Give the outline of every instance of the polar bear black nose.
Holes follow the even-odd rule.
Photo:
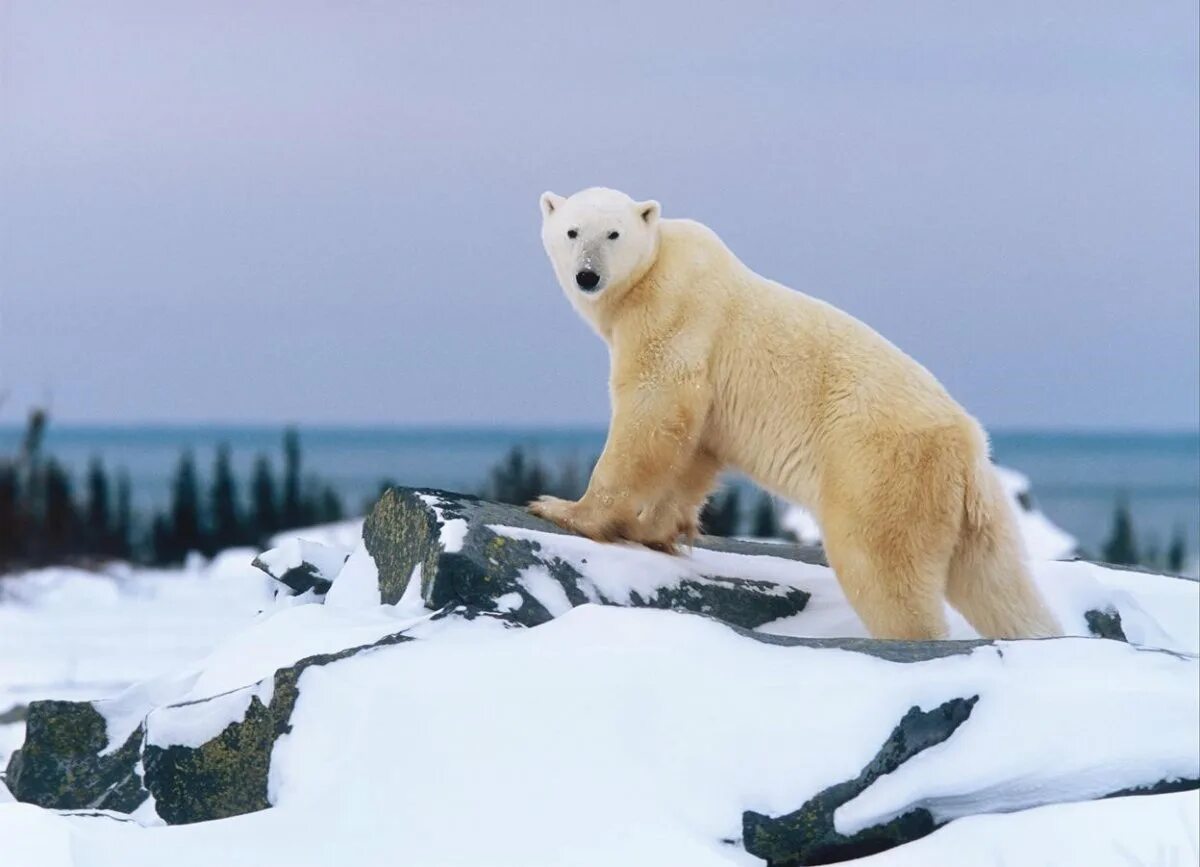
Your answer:
[[[587,292],[593,289],[599,284],[599,275],[590,270],[581,270],[576,275],[576,281],[579,286]]]

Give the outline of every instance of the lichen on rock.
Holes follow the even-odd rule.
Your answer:
[[[139,726],[118,749],[107,753],[108,737],[106,720],[90,702],[55,701],[35,701],[28,706],[25,744],[11,756],[6,773],[6,782],[13,795],[20,801],[62,809],[103,809],[130,813],[145,800],[146,792],[136,768],[145,728]]]
[[[542,570],[571,607],[591,602],[680,610],[706,614],[749,629],[802,611],[810,596],[805,590],[761,580],[725,576],[679,577],[664,571],[662,582],[649,593],[632,593],[627,601],[611,598],[590,583],[573,564],[545,549],[539,540],[512,534],[513,529],[564,538],[566,532],[521,508],[438,490],[395,488],[386,491],[364,523],[364,542],[378,569],[381,598],[386,605],[402,598],[410,580],[419,575],[422,599],[431,609],[462,604],[486,610],[500,610],[500,598],[519,598],[522,604],[505,607],[514,619],[530,627],[542,624],[556,616],[524,581],[530,570]],[[703,537],[695,543],[699,549],[729,553],[823,562],[818,551],[798,547]],[[466,533],[447,548],[442,537],[449,522],[464,522]]]

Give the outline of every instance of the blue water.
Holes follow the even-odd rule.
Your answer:
[[[1200,543],[1200,433],[1086,433],[994,432],[992,438],[996,460],[1030,476],[1035,497],[1050,518],[1080,539],[1085,549],[1096,551],[1109,531],[1114,504],[1120,495],[1129,498],[1139,538],[1165,545],[1175,527],[1184,528],[1192,554]],[[384,477],[401,483],[478,491],[490,468],[515,443],[530,446],[550,465],[571,459],[584,466],[601,451],[604,429],[423,429],[302,427],[305,469],[336,485],[350,508],[361,508]],[[108,427],[52,425],[45,446],[71,469],[81,473],[91,455],[100,455],[110,467],[124,467],[130,474],[139,507],[159,506],[167,501],[170,474],[184,448],[194,449],[202,470],[207,470],[217,443],[226,442],[232,447],[235,467],[244,478],[256,453],[268,453],[279,468],[281,429],[274,427],[219,426],[205,427]],[[0,426],[0,453],[10,452],[20,439],[20,429]]]

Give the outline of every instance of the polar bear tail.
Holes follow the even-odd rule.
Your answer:
[[[1010,504],[1002,486],[987,457],[986,444],[982,453],[976,455],[966,480],[964,521],[947,577],[947,599],[981,635],[991,638],[1042,638],[1062,635],[1061,627],[1045,603],[1032,579],[1027,565],[1023,542]]]

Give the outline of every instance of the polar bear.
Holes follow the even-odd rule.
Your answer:
[[[546,496],[529,506],[534,513],[597,541],[627,539],[670,551],[680,537],[696,534],[699,511],[723,467],[734,467],[768,490],[811,509],[822,527],[828,559],[850,602],[874,637],[898,639],[936,639],[946,636],[945,599],[985,637],[1055,636],[1062,632],[1029,576],[1015,519],[988,457],[988,444],[981,426],[956,403],[932,374],[865,324],[832,306],[757,275],[735,257],[712,230],[693,220],[660,218],[660,204],[595,187],[566,198],[547,192],[541,196],[543,243],[563,292],[610,348],[611,421],[606,443],[584,495],[576,503]]]

